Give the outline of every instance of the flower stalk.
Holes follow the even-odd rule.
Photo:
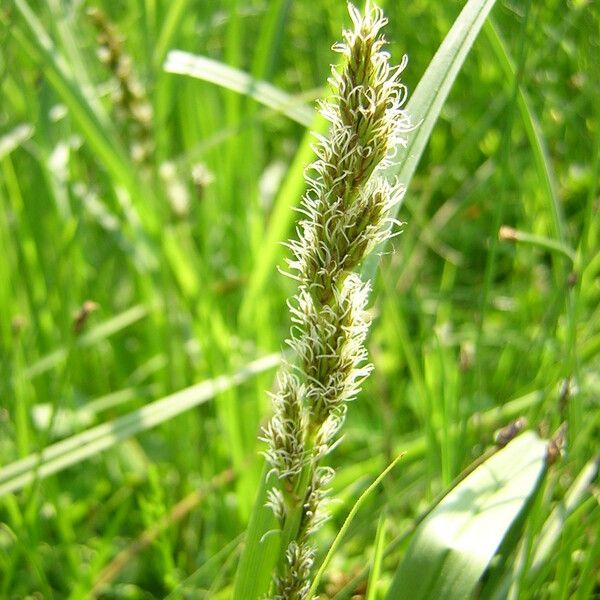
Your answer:
[[[347,404],[357,396],[362,382],[371,372],[365,342],[369,326],[367,307],[370,285],[354,272],[366,255],[380,242],[389,237],[393,221],[387,216],[391,207],[401,200],[405,188],[382,178],[381,174],[393,158],[395,148],[406,143],[402,135],[411,128],[409,116],[402,108],[408,94],[399,77],[406,64],[406,56],[399,66],[391,67],[380,30],[387,22],[380,9],[368,4],[363,15],[349,4],[353,29],[343,31],[343,41],[333,47],[346,58],[342,71],[332,68],[332,100],[320,104],[320,111],[330,123],[329,136],[318,136],[314,149],[317,158],[306,172],[307,190],[300,210],[303,216],[297,227],[297,238],[288,244],[293,257],[288,260],[289,276],[298,281],[298,291],[289,302],[292,325],[287,343],[295,355],[278,381],[278,391],[272,396],[274,415],[262,434],[269,447],[265,454],[276,482],[267,499],[281,527],[281,551],[273,598],[277,600],[304,600],[308,598],[314,551],[310,538],[326,518],[327,487],[335,473],[320,463],[340,441],[339,433],[345,419]]]

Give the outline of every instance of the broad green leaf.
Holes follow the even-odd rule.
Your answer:
[[[164,68],[166,72],[184,75],[213,83],[222,87],[248,96],[260,103],[307,127],[311,124],[313,117],[313,110],[304,106],[304,101],[287,94],[269,83],[264,81],[257,80],[247,73],[218,61],[179,50],[173,50],[168,53]]]
[[[547,444],[532,432],[525,432],[478,467],[446,496],[418,528],[397,571],[387,596],[388,600],[414,600],[436,598],[463,600],[470,597],[478,582],[507,533],[526,508],[537,490],[546,471]]]
[[[140,409],[131,412],[110,422],[99,425],[45,448],[40,454],[34,454],[14,462],[0,469],[0,496],[20,489],[37,479],[42,479],[114,446],[118,443],[141,432],[156,426],[192,408],[208,401],[217,394],[237,385],[260,373],[277,366],[280,361],[280,354],[272,354],[252,362],[230,375],[224,375],[197,384],[155,401]]]

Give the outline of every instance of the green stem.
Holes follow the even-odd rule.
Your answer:
[[[277,570],[280,575],[282,575],[287,562],[286,557],[286,552],[291,542],[298,539],[302,519],[304,512],[304,506],[316,464],[311,460],[303,468],[299,475],[292,492],[285,492],[287,512],[281,536],[281,542],[279,558]],[[314,446],[314,437],[306,441],[307,456],[312,458]]]

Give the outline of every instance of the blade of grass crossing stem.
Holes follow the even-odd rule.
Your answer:
[[[408,103],[407,108],[415,124],[419,124],[414,134],[410,136],[407,148],[397,150],[404,158],[388,170],[385,175],[392,179],[396,178],[405,185],[409,185],[439,114],[459,71],[495,0],[470,0],[458,17],[436,53]],[[274,204],[275,208],[265,238],[260,260],[251,275],[240,313],[243,319],[249,320],[254,306],[268,280],[269,274],[274,272],[279,255],[279,243],[287,237],[295,217],[293,209],[300,198],[304,186],[303,171],[312,156],[312,136],[307,132],[288,172],[288,176]],[[366,262],[363,272],[371,279],[375,273],[379,255],[384,248],[378,248]],[[313,128],[321,134],[327,127],[327,122],[319,117]]]
[[[0,469],[0,496],[20,489],[37,478],[41,479],[82,461],[126,439],[169,420],[182,413],[211,399],[217,394],[240,384],[259,373],[277,366],[280,361],[280,354],[272,354],[252,362],[230,375],[224,375],[195,385],[155,401],[150,404],[107,423],[94,427],[44,449],[41,454],[31,455],[8,465]]]
[[[398,456],[390,464],[360,496],[350,511],[346,519],[337,534],[328,552],[318,570],[315,576],[309,592],[308,597],[311,598],[315,595],[321,578],[342,541],[344,536],[357,513],[368,497],[372,493],[385,477],[397,464],[405,455],[405,452]]]
[[[408,188],[435,124],[456,78],[478,34],[496,0],[469,0],[457,18],[435,54],[426,71],[410,98],[406,107],[416,128],[410,137],[406,148],[397,148],[398,155],[402,157],[398,163],[393,164],[387,169],[385,176],[390,179],[396,179]],[[376,273],[379,255],[384,252],[385,246],[381,246],[372,253],[363,267],[363,274],[372,279]],[[397,216],[401,206],[397,205],[393,217]]]
[[[386,176],[391,179],[397,179],[408,187],[442,107],[472,45],[496,0],[470,0],[459,15],[431,62],[406,107],[418,129],[410,136],[407,149],[398,148],[398,153],[404,156],[402,160],[388,169]],[[275,210],[267,232],[260,263],[255,268],[250,278],[245,298],[240,311],[243,320],[248,320],[251,316],[252,309],[268,280],[269,274],[273,272],[279,255],[279,242],[285,238],[291,227],[294,217],[293,208],[299,199],[304,185],[302,173],[312,154],[311,136],[307,133],[292,165],[288,179],[292,182],[289,191],[285,184],[275,203]],[[378,256],[385,250],[381,246],[367,260],[362,272],[371,280],[377,270]],[[321,119],[319,133],[326,128],[327,122]],[[300,157],[303,161],[298,165]]]
[[[443,598],[447,600],[462,600],[471,596],[479,580],[507,533],[526,508],[539,488],[546,471],[547,444],[532,432],[525,432],[478,467],[446,496],[418,528],[395,575],[386,600],[425,600],[429,598]]]
[[[371,567],[368,583],[366,600],[377,600],[377,586],[382,568],[385,546],[385,529],[387,517],[387,512],[384,507],[380,516],[376,534]]]

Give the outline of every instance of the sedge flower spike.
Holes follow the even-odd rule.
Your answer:
[[[370,288],[354,271],[375,246],[389,237],[393,221],[387,216],[391,208],[402,199],[404,188],[383,178],[382,173],[392,160],[395,149],[406,144],[403,135],[411,129],[410,119],[403,107],[408,92],[399,77],[407,62],[406,56],[399,66],[391,67],[380,30],[387,22],[381,10],[368,3],[363,15],[349,4],[353,29],[343,31],[343,41],[332,48],[344,56],[344,66],[340,72],[334,67],[329,81],[333,89],[331,100],[320,103],[320,112],[330,123],[328,136],[318,136],[314,149],[317,158],[306,171],[307,189],[299,211],[304,215],[297,228],[297,238],[288,244],[293,256],[288,261],[288,275],[298,281],[298,291],[289,303],[292,324],[288,344],[295,355],[278,379],[278,391],[272,396],[274,415],[261,436],[268,445],[265,455],[276,481],[268,496],[268,503],[280,524],[282,544],[278,571],[275,577],[273,600],[309,600],[310,574],[314,558],[314,549],[309,539],[327,517],[327,487],[333,476],[333,469],[319,465],[321,461],[340,441],[339,433],[345,418],[347,403],[357,396],[362,382],[371,372],[365,342],[370,322],[366,309]]]

